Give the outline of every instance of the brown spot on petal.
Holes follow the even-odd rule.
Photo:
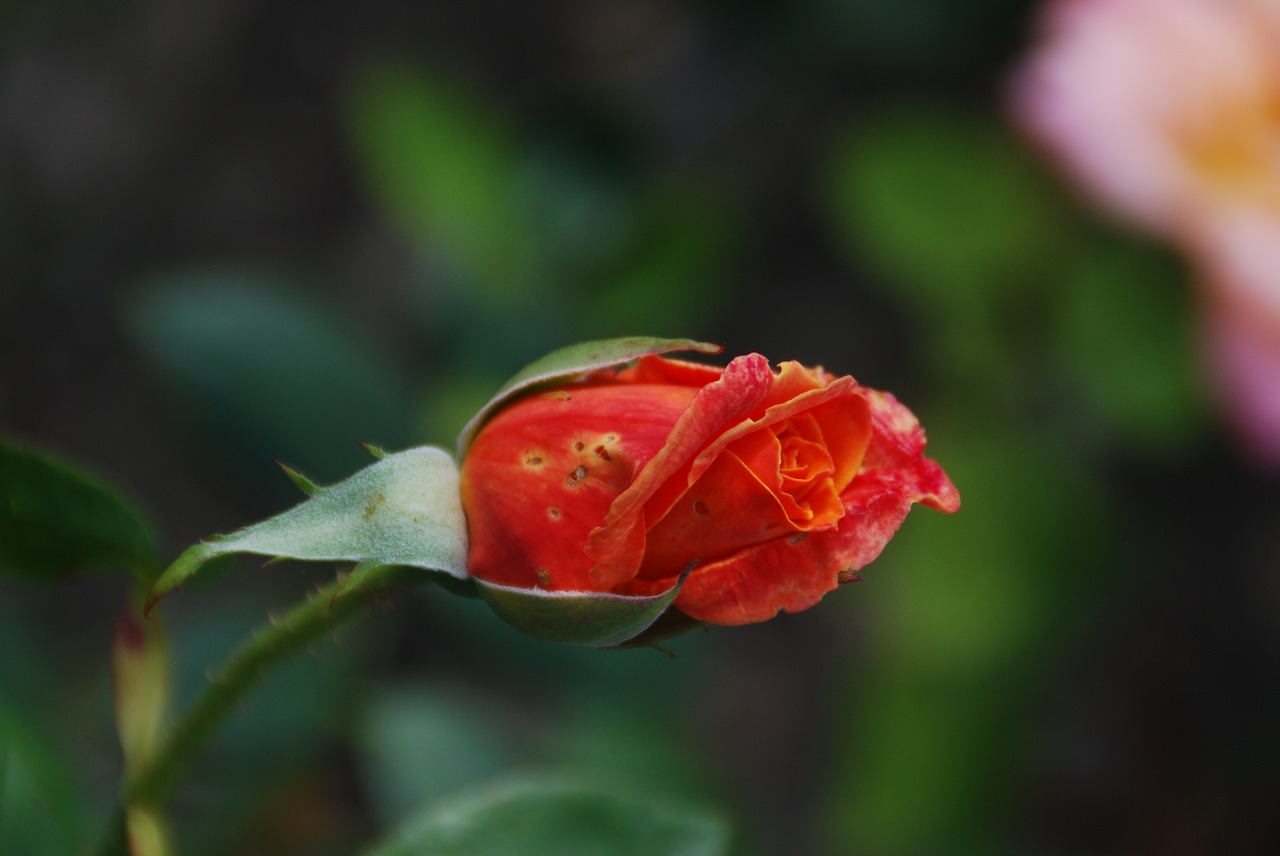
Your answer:
[[[604,437],[604,442],[608,444],[616,443],[619,439],[618,435],[614,434],[609,434]]]
[[[863,578],[855,572],[851,570],[845,570],[838,573],[837,580],[839,584],[844,584],[863,581]]]
[[[525,466],[532,468],[540,467],[544,462],[544,460],[540,453],[534,452],[527,452],[525,459]]]
[[[547,514],[550,519],[555,520],[559,520],[561,513],[558,508],[551,507],[547,509]]]
[[[581,453],[585,448],[585,444],[580,441],[573,443],[573,452]]]
[[[547,399],[567,401],[571,400],[571,395],[566,391],[559,390],[547,392],[542,394],[541,397]]]
[[[540,568],[535,569],[535,574],[539,586],[548,586],[552,583],[550,572],[545,568]]]
[[[566,480],[566,485],[571,488],[578,486],[587,475],[588,471],[585,466],[579,466],[569,474]]]
[[[693,509],[699,516],[706,516],[711,512],[708,506],[703,500],[696,500],[693,505]]]

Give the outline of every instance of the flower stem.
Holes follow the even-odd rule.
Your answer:
[[[344,591],[342,578],[322,587],[309,598],[258,630],[211,678],[208,685],[179,723],[170,731],[146,764],[133,773],[124,783],[121,806],[99,851],[102,856],[122,856],[128,852],[124,814],[132,807],[159,808],[171,794],[173,785],[184,768],[210,740],[220,725],[239,707],[245,697],[264,677],[268,670],[362,611],[364,607],[397,586],[412,581],[423,581],[423,572],[408,568],[384,566],[373,569],[356,588]]]

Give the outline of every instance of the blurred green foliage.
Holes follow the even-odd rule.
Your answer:
[[[4,707],[4,699],[0,696],[0,828],[3,832],[5,852],[29,854],[33,856],[55,856],[75,851],[84,833],[86,818],[74,777],[56,751]]]
[[[35,440],[79,420],[89,450],[150,441],[155,447],[111,462],[185,533],[247,522],[297,499],[273,457],[329,482],[366,463],[359,439],[395,448],[426,441],[446,445],[507,376],[531,359],[569,342],[625,334],[697,336],[785,360],[798,350],[896,393],[918,414],[965,504],[954,518],[917,510],[865,578],[802,616],[673,639],[674,661],[654,651],[584,651],[525,640],[476,602],[431,589],[394,603],[270,676],[174,795],[174,829],[183,853],[350,853],[399,828],[378,855],[518,830],[540,852],[569,852],[566,834],[689,844],[690,852],[723,853],[729,824],[736,853],[1151,852],[1195,826],[1214,853],[1215,803],[1252,793],[1233,826],[1271,842],[1251,807],[1275,791],[1228,775],[1277,760],[1260,741],[1235,744],[1231,703],[1177,712],[1178,690],[1150,684],[1204,586],[1234,597],[1171,669],[1181,680],[1236,673],[1214,659],[1215,643],[1232,638],[1252,688],[1274,684],[1272,641],[1273,590],[1254,585],[1253,569],[1275,567],[1274,485],[1225,451],[1206,413],[1185,270],[1165,251],[1116,232],[1082,210],[999,116],[998,89],[1032,4],[1015,0],[810,1],[794,4],[584,4],[546,24],[515,11],[381,7],[352,21],[323,4],[295,4],[209,28],[208,53],[141,81],[118,69],[76,90],[76,69],[121,51],[109,34],[32,95],[11,78],[0,106],[25,104],[13,146],[42,131],[58,144],[24,150],[16,197],[30,208],[3,221],[39,238],[0,294],[0,316],[37,332],[0,371],[0,417]],[[116,609],[127,585],[63,572],[144,561],[150,542],[140,515],[95,481],[21,451],[57,501],[53,517],[0,505],[0,566],[59,582],[53,588],[0,579],[0,850],[39,854],[85,850],[113,797],[104,629],[83,617]],[[165,604],[180,709],[237,642],[333,572],[241,563]],[[1082,650],[1107,645],[1096,616],[1110,610],[1130,633],[1119,677],[1083,701],[1123,721],[1055,749],[1049,721]],[[106,145],[54,109],[65,99],[126,118],[143,103],[200,105],[154,139],[129,124]],[[154,46],[198,37],[141,6],[134,23]],[[1054,779],[1047,756],[1080,750],[1102,760],[1078,781]],[[1155,774],[1126,778],[1115,757],[1137,735]],[[133,346],[123,377],[92,371],[108,346]],[[34,197],[43,175],[61,175],[43,151],[68,158],[61,196]],[[537,795],[543,771],[600,788]],[[278,173],[292,221],[262,218]],[[485,784],[514,770],[535,770],[495,803]],[[1181,581],[1190,607],[1160,615],[1158,595]],[[330,222],[313,184],[349,191]],[[45,44],[37,37],[12,67],[40,70]],[[136,64],[188,56],[181,47],[131,53]],[[368,239],[376,257],[406,255],[405,265],[357,263]],[[1150,804],[1119,805],[1134,781],[1149,788]],[[311,98],[316,112],[291,135],[292,109]],[[1144,531],[1166,550],[1145,555],[1129,543]],[[1073,826],[1030,807],[1036,791]],[[34,559],[33,543],[61,548],[56,562]],[[286,142],[274,161],[257,160],[275,134]],[[216,52],[247,39],[239,67]],[[122,254],[99,273],[100,246]],[[165,161],[165,133],[186,146]],[[135,89],[105,101],[116,78]],[[1209,748],[1182,755],[1189,733]],[[1165,525],[1171,507],[1195,525]],[[1273,709],[1264,689],[1241,695]],[[310,236],[294,246],[284,222]]]
[[[527,362],[558,343],[634,334],[675,335],[706,322],[722,303],[735,234],[730,195],[710,176],[663,176],[655,181],[627,174],[615,154],[588,135],[550,129],[517,131],[476,94],[417,65],[381,63],[367,67],[351,81],[346,98],[347,123],[357,163],[386,215],[412,240],[437,271],[422,304],[448,319],[426,319],[436,332],[458,348],[468,370]]]
[[[1034,407],[1055,410],[1097,450],[1116,440],[1141,453],[1173,454],[1193,442],[1202,419],[1189,310],[1181,272],[1167,256],[1134,241],[1101,232],[1070,209],[1028,151],[998,122],[937,104],[894,108],[862,118],[832,147],[825,193],[832,228],[855,262],[875,266],[880,287],[905,304],[924,327],[923,342],[929,370],[981,407],[1015,408],[1008,416],[1023,417]],[[1061,400],[1044,402],[1046,378],[1053,380]]]
[[[143,583],[157,573],[156,546],[148,523],[136,509],[100,483],[66,464],[39,453],[0,441],[0,571],[37,580],[54,581],[79,571],[110,569],[128,571]]]
[[[597,785],[562,781],[552,778],[527,777],[491,784],[485,789],[436,807],[408,824],[385,844],[369,852],[369,856],[412,856],[416,854],[507,854],[519,856],[553,852],[570,856],[589,856],[605,852],[626,856],[721,856],[727,852],[728,833],[719,820],[686,807],[662,807],[649,801],[602,792]]]
[[[914,516],[872,571],[886,580],[875,618],[873,657],[856,667],[847,684],[856,723],[839,746],[832,791],[842,797],[831,813],[832,848],[868,854],[1002,852],[1009,848],[1010,810],[1017,803],[1018,771],[1028,767],[1035,737],[1025,718],[1043,689],[1040,677],[1089,606],[1081,592],[1104,593],[1115,584],[1117,520],[1125,510],[1112,506],[1091,461],[1118,444],[1142,455],[1175,456],[1195,440],[1201,411],[1193,374],[1188,314],[1178,293],[1179,271],[1158,253],[1093,228],[1062,201],[1028,153],[996,122],[941,106],[918,105],[864,117],[833,147],[825,196],[833,228],[855,260],[875,266],[877,281],[923,325],[923,372],[942,381],[925,422],[934,440],[931,448],[961,490],[964,506],[954,521]]]
[[[130,332],[199,431],[248,474],[271,475],[271,486],[283,492],[288,484],[261,465],[274,456],[317,478],[334,481],[368,460],[356,444],[360,440],[399,448],[409,442],[406,394],[399,374],[372,342],[361,342],[359,333],[305,290],[289,286],[279,278],[232,269],[183,272],[156,278],[141,292],[130,312]]]
[[[831,792],[846,797],[831,812],[832,833],[841,846],[864,854],[1001,852],[1007,848],[1008,807],[1016,800],[1015,772],[1025,766],[1031,742],[1026,717],[1043,685],[1040,677],[1059,657],[1090,596],[1108,590],[1107,554],[1116,532],[1098,484],[1050,444],[1029,437],[1001,433],[972,414],[935,421],[936,448],[962,492],[965,505],[954,532],[948,520],[919,515],[908,520],[902,532],[868,574],[876,582],[875,641],[866,661],[855,664],[845,686],[855,725],[837,743]]]

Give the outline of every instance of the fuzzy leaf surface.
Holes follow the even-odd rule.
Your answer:
[[[460,579],[466,579],[467,539],[466,523],[459,497],[457,465],[445,451],[432,447],[417,447],[388,455],[333,486],[317,487],[312,496],[292,509],[233,533],[215,537],[189,548],[165,571],[152,590],[148,607],[198,571],[203,564],[218,556],[231,553],[250,553],[283,558],[316,561],[355,562],[366,568],[404,566],[439,572]]]

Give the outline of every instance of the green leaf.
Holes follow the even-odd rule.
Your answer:
[[[356,442],[367,439],[400,446],[411,444],[407,403],[394,366],[379,352],[376,340],[363,339],[350,322],[308,292],[271,275],[233,269],[203,271],[193,270],[158,276],[130,309],[128,329],[192,419],[226,457],[243,464],[249,472],[269,473],[259,465],[265,455],[282,459],[319,478],[338,478],[366,461]]]
[[[550,591],[504,586],[476,579],[475,584],[481,596],[499,617],[521,632],[538,639],[592,647],[613,647],[633,639],[654,625],[675,599],[685,578],[694,565],[690,566],[671,589],[662,594],[651,596],[630,596],[592,592]]]
[[[545,266],[544,255],[515,192],[520,168],[519,150],[512,136],[482,100],[417,66],[386,63],[366,69],[352,82],[346,103],[347,123],[357,161],[377,199],[410,236],[428,244],[463,274],[486,304],[520,299],[519,286],[537,278]]]
[[[1139,245],[1112,239],[1087,244],[1066,273],[1066,280],[1059,293],[1063,308],[1054,316],[1053,343],[1085,402],[1076,418],[1088,418],[1137,449],[1159,455],[1186,450],[1205,426],[1205,408],[1198,382],[1195,328],[1185,286],[1185,273],[1170,256]]]
[[[966,506],[954,519],[913,515],[868,576],[877,590],[868,656],[851,663],[834,706],[859,725],[833,735],[829,816],[835,838],[827,852],[868,854],[1020,852],[1008,839],[1002,811],[1025,781],[1023,729],[1028,712],[1043,703],[1046,672],[1060,667],[1062,654],[1076,644],[1077,632],[1125,579],[1126,559],[1117,514],[1091,469],[1049,432],[1028,430],[974,411],[963,402],[948,420],[945,412],[930,418],[931,448],[961,488]]]
[[[685,182],[677,186],[650,190],[640,207],[640,222],[629,245],[617,252],[603,274],[590,277],[592,285],[586,312],[576,323],[587,325],[588,335],[606,335],[619,329],[666,330],[695,329],[716,316],[731,297],[729,291],[735,249],[741,234],[740,222],[731,212],[737,210],[730,195],[711,184]]]
[[[362,579],[375,569],[403,566],[445,573],[458,579],[466,579],[467,545],[466,524],[460,501],[457,465],[445,451],[431,447],[419,447],[388,455],[335,485],[315,488],[314,495],[297,506],[274,517],[228,535],[218,536],[187,549],[161,576],[152,589],[147,608],[198,571],[209,560],[228,553],[253,553],[281,558],[360,563]]]
[[[937,107],[901,108],[862,120],[832,152],[825,188],[832,226],[853,252],[855,263],[870,263],[888,280],[888,284],[926,310],[945,315],[977,303],[981,308],[1012,289],[1035,289],[1039,274],[1065,255],[1071,231],[1055,195],[1031,157],[998,124]]]
[[[0,571],[33,579],[57,580],[78,572],[102,569],[124,569],[142,583],[149,582],[156,570],[155,544],[149,526],[137,510],[99,482],[68,465],[37,452],[0,442]]]
[[[631,796],[593,789],[587,784],[547,775],[514,777],[433,808],[409,823],[388,841],[368,852],[366,856],[539,856],[550,854],[561,856],[719,856],[728,852],[730,834],[722,819],[703,810],[659,804]]]
[[[721,346],[689,339],[665,339],[649,337],[627,337],[622,338],[584,342],[559,349],[527,365],[501,387],[494,396],[470,421],[463,429],[458,439],[458,458],[462,458],[485,421],[510,400],[540,385],[568,380],[590,372],[627,363],[647,355],[686,351],[712,354],[722,350]]]
[[[440,686],[436,676],[419,684],[367,690],[361,696],[366,708],[358,738],[363,777],[371,808],[387,826],[398,825],[429,800],[435,800],[466,787],[474,787],[518,763],[524,742],[511,727],[511,721],[494,708],[491,700],[456,686]]]
[[[20,853],[26,856],[50,856],[78,852],[83,844],[78,840],[84,826],[85,812],[69,770],[58,756],[53,744],[45,742],[37,732],[10,712],[0,698],[0,838],[5,853]]]

